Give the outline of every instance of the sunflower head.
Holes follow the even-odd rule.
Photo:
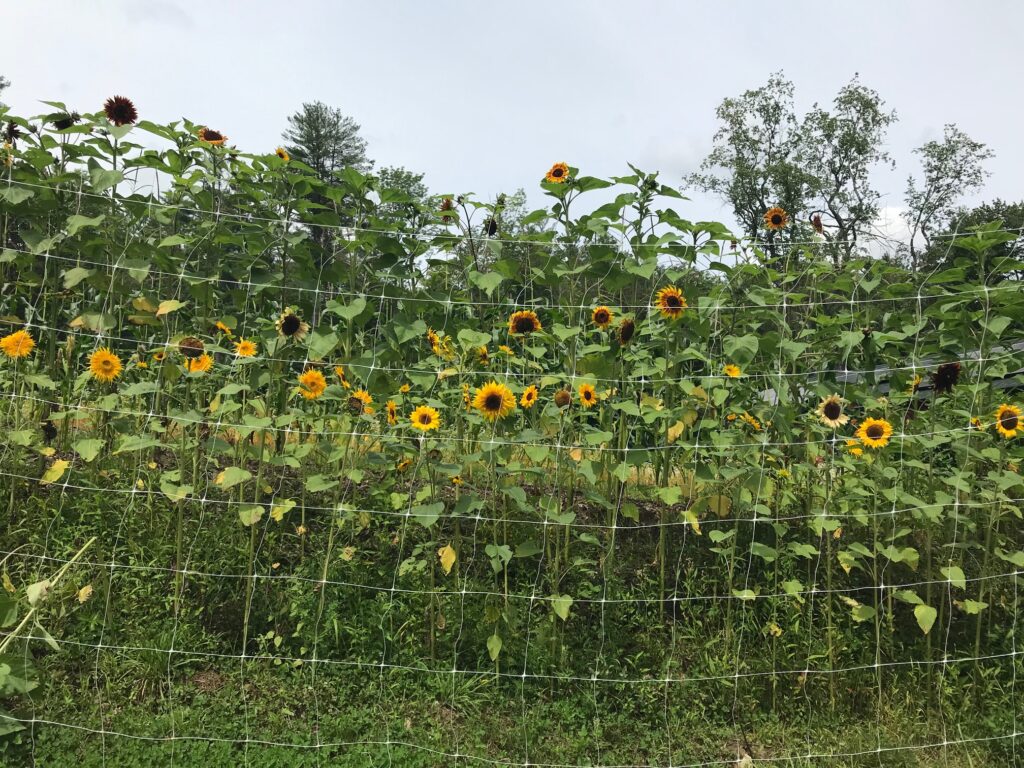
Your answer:
[[[477,389],[473,401],[473,406],[487,419],[491,421],[505,418],[515,409],[516,403],[514,395],[506,385],[492,381]]]
[[[113,381],[120,375],[123,368],[120,358],[109,349],[110,348],[102,347],[93,352],[90,356],[89,361],[90,374],[97,380],[105,383],[109,383]]]
[[[885,447],[888,443],[893,433],[892,425],[884,419],[866,418],[859,426],[856,433],[857,438],[866,446],[875,449]]]
[[[846,447],[849,454],[860,457],[863,453],[863,449],[858,441],[852,439],[846,441]]]
[[[203,355],[205,350],[205,346],[203,341],[195,337],[185,337],[178,342],[178,351],[187,359],[196,359]]]
[[[1020,408],[1014,405],[1004,403],[999,406],[995,413],[995,425],[997,432],[1006,439],[1014,438],[1022,430],[1021,416],[1022,412]]]
[[[257,349],[255,344],[252,340],[240,339],[234,343],[237,357],[251,357],[255,356]]]
[[[911,381],[908,385],[907,390],[907,394],[913,394],[918,392],[920,386],[923,380],[921,375],[915,375]]]
[[[659,290],[656,295],[656,305],[662,316],[668,319],[676,319],[680,317],[687,306],[687,302],[681,291],[675,286],[670,285]]]
[[[409,393],[411,389],[411,384],[405,383],[400,386],[399,391],[401,394],[405,394]]]
[[[222,321],[218,320],[215,324],[215,328],[229,338],[233,336],[232,330]]]
[[[356,389],[349,398],[348,405],[351,411],[355,414],[372,414],[374,409],[372,407],[373,400],[371,395],[364,389]]]
[[[581,404],[585,408],[590,408],[597,404],[598,398],[595,388],[588,383],[585,383],[580,385],[578,392]]]
[[[202,374],[208,372],[213,367],[213,359],[208,353],[203,353],[196,357],[187,357],[184,362],[185,370],[190,373]]]
[[[351,385],[346,376],[343,366],[338,365],[334,367],[334,372],[338,377],[342,386],[347,390],[351,388]]]
[[[114,96],[107,99],[104,105],[104,111],[107,118],[113,125],[119,127],[134,124],[138,118],[138,113],[132,101],[126,97],[120,96]]]
[[[308,333],[310,329],[309,324],[303,321],[291,308],[286,308],[278,319],[275,324],[279,336],[297,341],[302,341]]]
[[[788,223],[788,216],[785,210],[778,206],[774,206],[766,211],[763,216],[763,220],[766,228],[773,231],[777,231],[786,227]]]
[[[524,391],[520,399],[520,406],[526,409],[531,409],[537,400],[539,395],[539,391],[537,385],[529,385]]]
[[[951,393],[958,382],[961,371],[961,364],[958,362],[953,362],[940,365],[935,371],[933,375],[933,386],[935,394]]]
[[[438,411],[431,407],[425,405],[421,405],[414,410],[410,416],[410,422],[415,429],[425,432],[438,429],[440,425],[440,417]]]
[[[727,376],[731,378],[738,378],[742,376],[742,372],[741,368],[737,365],[733,364],[726,364],[723,368],[723,373]]]
[[[488,350],[486,346],[482,346],[478,348],[478,359],[481,366],[487,366],[489,363],[489,355]]]
[[[613,313],[607,306],[601,305],[602,306],[595,307],[592,312],[592,320],[595,325],[602,330],[607,329],[611,323],[613,318]]]
[[[571,392],[567,389],[561,389],[555,393],[553,399],[557,407],[561,408],[565,408],[570,405],[572,398]]]
[[[396,425],[398,420],[398,415],[397,404],[392,400],[387,400],[386,405],[387,423],[392,426]]]
[[[843,426],[849,422],[849,417],[844,411],[844,407],[845,401],[837,394],[832,394],[822,399],[818,406],[816,413],[820,422],[825,425],[833,429]]]
[[[325,391],[327,387],[326,379],[324,375],[320,370],[311,368],[304,371],[299,375],[298,380],[299,385],[298,390],[299,394],[306,400],[313,400],[319,398]]]
[[[276,156],[282,160],[282,161],[287,162],[290,160],[290,156],[286,150],[282,147],[278,147],[275,151]]]
[[[570,169],[566,163],[562,162],[558,162],[551,167],[545,176],[545,181],[552,183],[564,183],[569,180]]]
[[[463,480],[460,475],[455,475],[451,477],[451,484],[454,486],[463,486]]]
[[[629,344],[635,334],[636,328],[635,321],[625,317],[620,323],[618,333],[619,342],[622,346]]]
[[[166,352],[162,350],[159,350],[152,354],[152,360],[157,363],[161,363],[165,360],[166,356]]]
[[[535,312],[528,310],[514,312],[510,317],[508,322],[509,334],[521,335],[533,333],[542,330],[542,326]]]
[[[745,410],[739,417],[756,431],[761,431],[763,427],[762,423],[755,417]]]
[[[23,329],[18,330],[0,339],[0,351],[7,357],[13,359],[18,359],[28,356],[32,351],[36,345],[34,340],[29,332]]]
[[[81,116],[76,112],[61,112],[51,117],[51,122],[55,129],[59,131],[66,130],[75,125],[81,121]]]
[[[217,131],[205,127],[201,127],[198,132],[197,136],[199,141],[212,146],[223,146],[226,142],[228,137]]]

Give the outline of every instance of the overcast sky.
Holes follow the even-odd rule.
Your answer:
[[[675,185],[707,155],[716,126],[714,110],[722,98],[762,84],[779,68],[796,84],[798,110],[826,101],[856,72],[900,115],[887,140],[898,170],[876,174],[885,207],[900,207],[907,174],[919,169],[910,150],[927,140],[941,137],[943,124],[952,121],[996,152],[983,198],[1024,198],[1024,153],[1019,82],[1024,69],[1024,3],[1017,0],[966,5],[960,0],[861,0],[857,3],[801,2],[645,2],[641,0],[519,0],[501,3],[445,0],[380,2],[114,0],[4,3],[0,72],[13,82],[3,100],[24,116],[45,110],[39,100],[59,100],[80,111],[96,111],[112,93],[131,97],[144,118],[165,123],[184,116],[221,131],[245,151],[273,151],[289,116],[305,101],[320,100],[338,107],[361,123],[371,156],[381,165],[401,165],[424,173],[431,192],[474,192],[482,198],[523,187],[539,205],[538,180],[554,161],[565,161],[592,175],[623,174],[629,161]],[[677,206],[689,219],[731,219],[720,202],[695,193],[693,201]]]

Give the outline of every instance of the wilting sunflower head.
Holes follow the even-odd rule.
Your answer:
[[[1023,431],[1021,419],[1022,412],[1020,408],[1014,405],[1004,403],[999,406],[995,413],[995,425],[996,429],[1006,440],[1015,437],[1019,431]]]
[[[763,426],[759,420],[748,412],[744,411],[740,418],[756,431],[762,431]]]
[[[120,374],[123,368],[120,358],[108,348],[102,347],[96,350],[90,355],[89,362],[90,373],[96,379],[105,383],[109,383],[115,380]]]
[[[64,112],[53,115],[50,119],[52,124],[56,130],[66,130],[80,122],[81,116],[76,112]]]
[[[542,326],[535,312],[528,310],[514,312],[510,317],[508,323],[509,333],[518,335],[534,333],[542,330]]]
[[[294,313],[291,308],[286,308],[275,324],[279,336],[295,340],[297,342],[302,341],[310,330],[310,326]]]
[[[888,443],[893,433],[892,425],[884,419],[866,418],[857,429],[856,436],[865,446],[875,449],[885,447]]]
[[[104,111],[108,120],[114,125],[118,127],[133,124],[137,121],[138,117],[137,111],[132,101],[126,97],[120,96],[114,96],[107,99],[104,105]]]
[[[440,425],[440,417],[438,411],[431,407],[425,405],[421,405],[414,410],[410,416],[410,422],[415,429],[425,432],[438,429]]]
[[[820,214],[814,214],[811,219],[811,224],[816,233],[820,235],[824,233],[824,228]]]
[[[298,376],[298,381],[299,385],[298,392],[304,399],[311,400],[319,398],[325,391],[327,387],[326,378],[320,370],[316,369],[308,369]]]
[[[0,350],[7,357],[13,359],[17,359],[25,357],[31,353],[35,346],[35,342],[30,333],[23,329],[20,329],[0,339]]]
[[[606,306],[602,305],[593,309],[592,314],[592,321],[597,327],[603,330],[609,327],[613,318],[613,312]]]
[[[205,352],[205,346],[203,341],[195,337],[185,337],[178,342],[178,350],[186,359],[197,359]]]
[[[208,372],[213,367],[213,359],[208,353],[203,353],[199,356],[194,358],[187,358],[184,362],[184,367],[187,372],[201,374]]]
[[[816,413],[820,422],[826,426],[834,429],[849,423],[849,417],[844,411],[845,401],[837,394],[832,394],[822,399],[817,409]]]
[[[537,400],[539,395],[539,391],[537,385],[529,385],[524,391],[520,399],[520,406],[526,409],[531,409]]]
[[[569,406],[572,400],[572,393],[567,389],[561,389],[556,392],[553,399],[557,407],[561,408],[565,408]]]
[[[387,400],[386,405],[387,423],[393,427],[397,423],[397,418],[398,414],[397,405],[393,400]]]
[[[228,137],[217,131],[205,127],[201,127],[198,132],[197,136],[200,142],[214,146],[223,146],[226,142]]]
[[[635,334],[636,328],[635,321],[629,318],[624,318],[620,323],[618,333],[619,342],[621,345],[625,345],[629,344]]]
[[[233,336],[232,330],[222,321],[218,320],[215,324],[215,328],[229,338]]]
[[[961,371],[961,364],[958,362],[953,362],[940,365],[935,371],[933,375],[933,389],[936,394],[951,393],[958,382]]]
[[[514,395],[506,385],[492,381],[476,390],[472,405],[487,419],[491,421],[505,418],[516,408],[516,401]]]
[[[583,383],[578,389],[578,393],[581,403],[584,408],[589,408],[597,404],[598,398],[595,388],[588,383]]]
[[[240,339],[234,343],[237,357],[254,357],[257,351],[256,345],[252,340]]]
[[[767,229],[775,231],[780,230],[786,227],[788,223],[788,216],[785,210],[777,205],[765,212],[763,217],[764,223]]]
[[[166,352],[162,350],[159,350],[153,354],[152,358],[154,362],[159,363],[163,362],[166,357]]]
[[[727,376],[731,378],[738,378],[742,376],[742,372],[741,368],[737,365],[733,364],[726,364],[723,368],[723,373]]]
[[[570,170],[567,164],[563,162],[559,162],[554,164],[549,170],[545,177],[545,181],[552,183],[563,183],[568,181]]]
[[[290,161],[290,156],[286,150],[282,147],[278,147],[275,151],[276,156],[285,162]]]
[[[668,319],[676,319],[680,317],[687,306],[687,302],[681,291],[677,287],[670,285],[659,290],[656,295],[655,303],[662,316]]]

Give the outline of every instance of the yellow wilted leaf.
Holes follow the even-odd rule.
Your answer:
[[[158,309],[148,297],[136,297],[132,299],[132,306],[138,311],[153,313],[155,313]]]
[[[84,603],[89,600],[93,593],[93,588],[91,585],[87,585],[80,589],[77,593],[77,598],[80,603]]]
[[[724,518],[730,513],[732,504],[731,500],[728,496],[720,495],[715,495],[708,498],[707,504],[709,509],[720,517]]]
[[[296,504],[295,500],[288,499],[274,504],[271,509],[270,514],[271,518],[276,522],[281,522],[285,514],[293,508]]]
[[[220,408],[221,402],[221,395],[216,395],[211,401],[208,409],[211,414],[215,413]]]
[[[690,524],[696,535],[700,536],[702,534],[699,521],[696,515],[691,509],[687,509],[682,514],[684,520]]]
[[[16,588],[10,578],[8,573],[5,570],[2,575],[2,581],[5,591],[12,594],[16,592]]]
[[[56,453],[56,449],[50,446],[47,446],[42,448],[38,451],[41,455],[48,458]]]
[[[640,401],[641,407],[650,408],[656,411],[660,411],[663,410],[663,400],[650,395],[644,394],[641,397]]]
[[[40,480],[41,485],[50,484],[59,480],[70,465],[69,461],[63,459],[54,461],[52,465],[46,470]]]
[[[708,396],[706,391],[701,386],[697,386],[690,392],[690,396],[696,399],[700,400],[704,402],[708,402]]]
[[[174,299],[168,299],[160,302],[159,306],[156,311],[156,316],[159,317],[173,312],[185,306],[187,303]]]
[[[682,434],[686,430],[687,425],[684,421],[680,420],[670,427],[667,432],[667,439],[669,443],[674,443]]]
[[[438,380],[444,380],[458,374],[458,369],[450,367],[439,371],[437,374]]]
[[[346,546],[342,551],[341,556],[343,560],[347,562],[352,561],[356,553],[356,548],[352,546]]]
[[[575,448],[571,450],[570,449],[569,454],[570,458],[577,462],[581,461],[583,457],[583,450],[579,448]]]
[[[450,573],[456,561],[457,557],[456,550],[449,544],[437,550],[441,565],[446,575]]]

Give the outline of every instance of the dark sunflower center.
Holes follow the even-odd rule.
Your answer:
[[[866,429],[866,433],[869,438],[876,440],[882,438],[884,434],[884,430],[882,426],[876,424],[872,424]]]
[[[782,224],[783,219],[780,214],[777,213],[772,215],[771,220],[772,224],[777,226]]]
[[[294,335],[300,329],[301,322],[297,316],[293,315],[287,315],[282,321],[281,327],[284,334],[288,336]]]
[[[589,390],[583,392],[583,398],[588,401],[592,399],[593,395],[592,394]]]
[[[109,359],[103,359],[100,364],[101,368],[105,371],[110,371],[113,367],[113,362]]]
[[[213,131],[207,130],[204,136],[207,141],[217,141],[222,139],[222,135],[217,131]]]
[[[595,318],[598,323],[606,323],[608,320],[608,313],[605,311],[599,311],[595,314]]]
[[[489,393],[484,400],[484,408],[488,411],[497,411],[501,409],[503,399],[500,393]]]
[[[563,176],[564,172],[564,170],[560,168],[556,168],[552,170],[552,176],[559,178]]]
[[[674,295],[667,295],[665,298],[665,303],[668,307],[673,308],[679,308],[681,304],[679,299],[680,298]]]
[[[528,333],[534,331],[534,322],[532,318],[528,316],[517,318],[515,326],[518,333]]]
[[[632,338],[635,328],[632,322],[627,322],[622,325],[620,332],[620,337],[623,342],[628,342]]]
[[[1017,428],[1019,423],[1019,419],[1017,415],[1010,411],[1005,411],[1000,418],[1000,424],[1006,431],[1015,431]]]
[[[837,402],[833,401],[828,401],[823,408],[823,412],[827,419],[833,420],[837,419],[842,413],[841,405]]]
[[[431,415],[428,413],[422,413],[419,417],[419,424],[427,425],[431,423],[432,419]]]

